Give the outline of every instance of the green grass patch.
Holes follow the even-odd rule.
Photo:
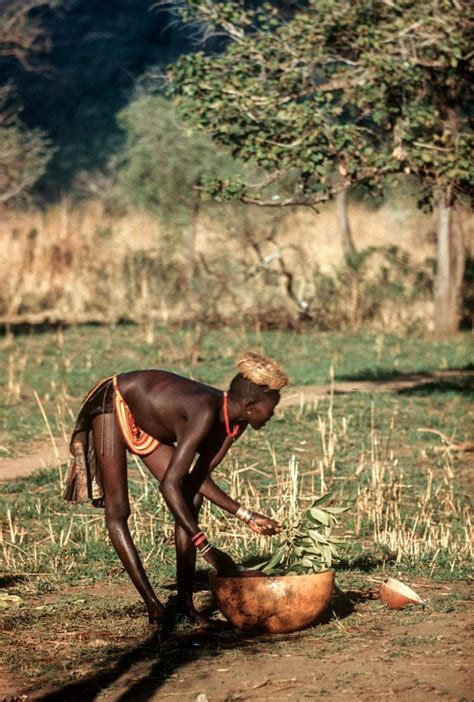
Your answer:
[[[128,325],[105,327],[86,325],[53,332],[31,333],[5,338],[0,348],[0,389],[3,399],[0,408],[0,449],[4,455],[20,455],[28,449],[23,443],[48,434],[34,394],[35,390],[44,407],[53,431],[57,436],[70,428],[73,416],[87,390],[99,379],[113,373],[139,368],[165,368],[223,388],[233,375],[235,359],[247,348],[261,349],[277,358],[287,369],[292,385],[327,384],[333,367],[336,380],[351,379],[380,379],[439,370],[469,368],[472,364],[472,336],[464,333],[445,341],[415,338],[400,339],[394,336],[370,332],[350,335],[309,331],[304,333],[271,331],[257,333],[244,330],[207,330],[189,328],[174,330],[157,328],[151,340],[140,326]],[[442,387],[441,380],[436,392],[441,396],[462,391],[459,382],[451,381]],[[433,394],[426,388],[429,398]]]

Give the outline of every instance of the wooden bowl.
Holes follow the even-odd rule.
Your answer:
[[[211,588],[215,596],[219,610],[232,625],[241,630],[250,630],[269,633],[288,633],[302,629],[314,623],[326,608],[331,600],[334,586],[335,575],[333,570],[311,575],[265,576],[221,577],[212,572],[209,579]]]
[[[387,578],[380,584],[379,591],[379,598],[386,606],[392,609],[401,609],[407,606],[414,605],[423,605],[423,602],[417,593],[403,583],[393,578]]]

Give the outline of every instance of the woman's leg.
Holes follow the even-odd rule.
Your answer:
[[[177,606],[178,612],[197,620],[207,620],[195,608],[193,602],[193,587],[196,559],[196,550],[187,532],[175,523],[175,538],[177,585]],[[173,454],[174,448],[162,445],[150,455],[142,459],[145,464],[160,482],[164,476]],[[202,503],[202,495],[189,493],[187,497],[188,504],[197,520]]]
[[[103,483],[105,504],[105,516],[107,528],[113,545],[133,583],[143,599],[147,608],[150,623],[158,623],[164,611],[164,607],[158,600],[148,579],[129,531],[127,522],[130,515],[130,506],[128,496],[126,455],[125,446],[114,414],[104,414],[96,417],[93,421],[94,444],[97,463]]]
[[[194,619],[207,621],[208,620],[195,609],[193,602],[193,590],[196,562],[196,549],[191,539],[185,530],[181,527],[175,524],[175,541],[177,572],[177,607],[178,613],[181,613]],[[202,503],[202,497],[199,493],[190,498],[189,505],[197,521]]]

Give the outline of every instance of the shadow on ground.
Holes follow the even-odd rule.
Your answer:
[[[265,643],[271,644],[275,637],[267,634],[253,634],[249,632],[238,632],[225,622],[215,620],[206,627],[194,627],[189,630],[177,631],[174,617],[168,605],[168,615],[160,632],[153,634],[135,647],[129,649],[118,658],[104,663],[105,668],[82,680],[70,683],[37,699],[37,702],[92,702],[99,693],[111,686],[135,666],[141,663],[148,663],[152,665],[143,676],[132,681],[117,700],[121,702],[146,702],[152,698],[169,677],[186,664],[200,660],[207,661],[218,658],[225,650],[244,649],[249,655],[260,653]],[[350,591],[336,593],[331,606],[319,621],[318,626],[325,626],[334,619],[341,620],[353,613],[357,603],[373,597],[371,592]],[[279,635],[287,638],[293,635]]]
[[[411,372],[407,373],[393,368],[381,368],[379,367],[362,369],[354,373],[342,374],[337,375],[337,381],[379,381],[381,382],[393,380],[415,380],[418,378],[423,378],[436,380],[437,377],[446,375],[455,378],[464,378],[470,374],[474,373],[474,364],[470,363],[462,367],[450,368],[440,371],[433,371],[421,370],[417,372]]]
[[[416,384],[412,387],[399,389],[396,394],[403,395],[411,395],[428,396],[434,394],[446,393],[467,394],[472,395],[474,392],[474,376],[469,377],[455,377],[447,379],[434,379],[431,381]]]
[[[0,589],[11,587],[19,583],[23,582],[26,578],[26,576],[20,575],[12,575],[8,574],[0,576]]]
[[[474,369],[471,364],[463,368],[451,369],[444,371],[412,373],[403,373],[392,369],[388,370],[378,369],[367,369],[354,374],[338,376],[334,390],[334,394],[346,394],[353,390],[344,386],[348,383],[353,383],[369,384],[369,388],[360,387],[360,390],[371,389],[376,391],[378,387],[383,390],[390,390],[398,394],[409,395],[409,394],[426,395],[437,393],[474,393]],[[338,383],[342,384],[339,388]]]

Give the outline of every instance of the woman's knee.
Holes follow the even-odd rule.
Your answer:
[[[108,525],[113,523],[122,522],[126,522],[129,518],[131,513],[130,506],[127,500],[127,503],[112,503],[107,504],[107,500],[106,498],[105,509],[105,518]]]

